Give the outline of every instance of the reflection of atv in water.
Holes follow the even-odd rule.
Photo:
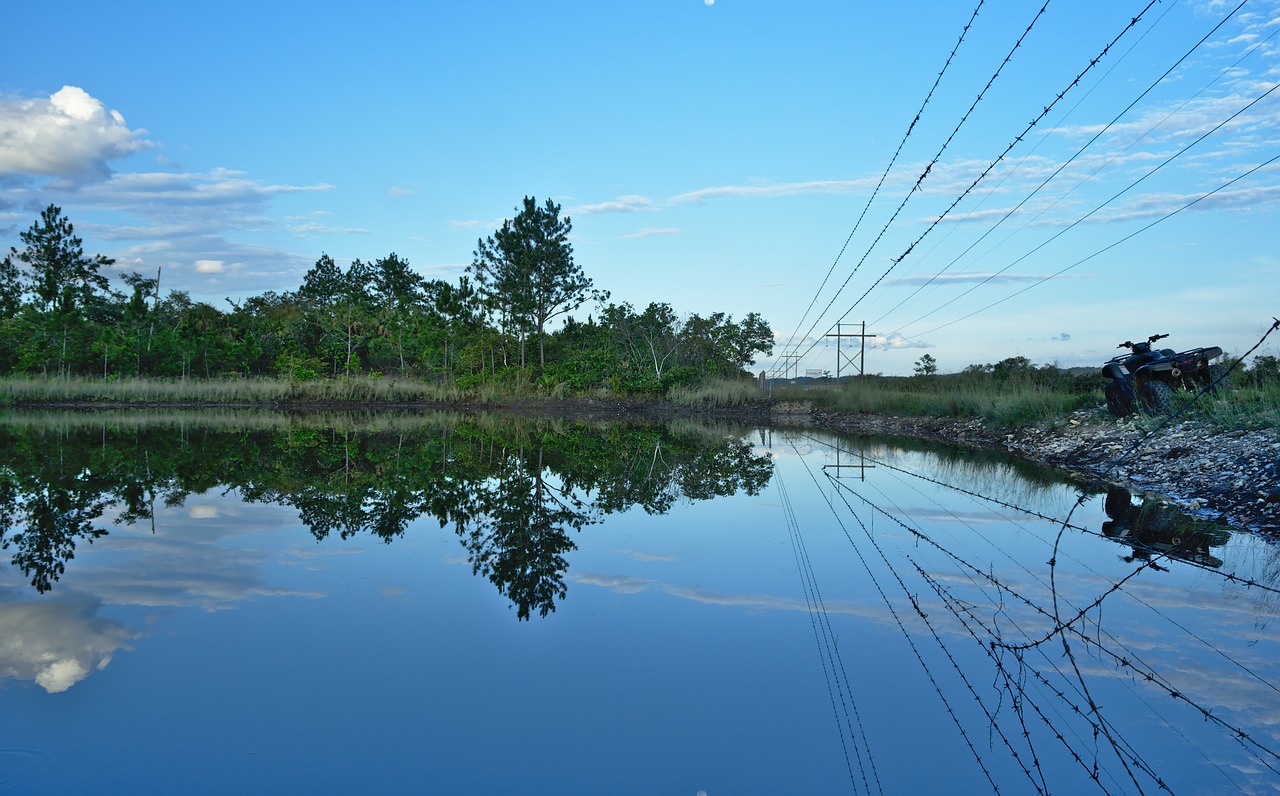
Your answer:
[[[1143,342],[1127,341],[1116,346],[1131,351],[1113,358],[1103,366],[1102,373],[1108,380],[1105,391],[1108,409],[1116,417],[1126,417],[1140,407],[1150,415],[1166,414],[1175,408],[1175,390],[1197,391],[1216,382],[1222,387],[1223,368],[1218,365],[1209,365],[1210,361],[1222,355],[1221,347],[1195,348],[1180,353],[1170,349],[1153,349],[1151,344],[1169,335],[1156,333]]]
[[[1133,548],[1133,555],[1125,557],[1124,561],[1149,560],[1153,554],[1162,554],[1207,566],[1220,567],[1224,561],[1211,555],[1210,548],[1226,546],[1231,534],[1223,529],[1207,529],[1204,523],[1186,515],[1174,508],[1149,498],[1143,498],[1140,504],[1133,504],[1130,491],[1114,486],[1109,489],[1104,504],[1105,512],[1110,519],[1102,524],[1102,535]]]

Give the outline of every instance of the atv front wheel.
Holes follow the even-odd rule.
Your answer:
[[[1134,388],[1130,381],[1112,380],[1107,383],[1104,390],[1108,409],[1112,415],[1118,418],[1123,418],[1133,413],[1135,409],[1136,399]]]

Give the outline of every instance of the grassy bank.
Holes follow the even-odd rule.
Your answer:
[[[973,378],[904,378],[872,377],[837,384],[775,387],[763,394],[754,380],[729,380],[673,390],[665,400],[699,410],[737,410],[782,401],[801,401],[833,414],[921,417],[979,417],[994,425],[1011,428],[1060,419],[1081,408],[1103,406],[1100,381]],[[226,406],[272,406],[342,404],[383,405],[534,402],[616,397],[597,393],[576,397],[560,387],[546,388],[528,384],[489,384],[466,392],[452,385],[386,378],[354,378],[300,382],[283,379],[101,379],[73,378],[0,378],[0,406],[78,404],[103,405],[124,404]],[[1203,396],[1188,413],[1222,428],[1280,428],[1280,384],[1245,384],[1217,396]]]
[[[864,380],[851,380],[842,385],[774,388],[772,399],[808,402],[829,413],[914,417],[979,417],[999,427],[1015,428],[1064,418],[1079,409],[1094,407],[1106,414],[1101,382],[1092,390],[1087,382],[1066,385],[1019,380],[1006,381],[950,379],[872,378]],[[1259,428],[1280,428],[1280,385],[1235,387],[1218,395],[1202,395],[1184,414],[1226,429]],[[1179,402],[1191,401],[1191,393],[1178,393]]]
[[[269,405],[291,403],[425,403],[459,401],[468,397],[455,387],[440,384],[381,378],[360,378],[315,380],[303,382],[268,378],[238,379],[100,379],[80,377],[0,379],[0,405],[73,403],[146,404]]]
[[[1029,381],[998,382],[993,380],[911,379],[868,378],[850,380],[839,386],[820,386],[803,389],[788,387],[773,389],[773,399],[807,401],[829,413],[921,417],[980,417],[993,424],[1005,427],[1017,427],[1065,416],[1082,407],[1100,404],[1102,398],[1101,391],[1071,389]]]

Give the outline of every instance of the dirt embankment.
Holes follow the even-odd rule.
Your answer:
[[[975,447],[1001,449],[1018,456],[1167,500],[1193,514],[1280,539],[1280,433],[1274,430],[1223,431],[1195,421],[1177,421],[1150,433],[1151,420],[1116,420],[1101,409],[1079,410],[1067,419],[1015,430],[990,427],[980,419],[843,416],[811,412],[813,422],[828,429],[858,434],[900,434]]]

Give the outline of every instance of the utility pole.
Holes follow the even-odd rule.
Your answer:
[[[873,334],[865,334],[865,321],[859,325],[860,333],[844,333],[841,328],[846,324],[836,323],[836,333],[827,333],[825,337],[835,337],[837,341],[837,359],[836,380],[840,379],[842,365],[847,358],[850,365],[855,365],[852,356],[843,354],[841,348],[841,338],[860,338],[860,348],[856,367],[859,375],[865,375],[865,340],[877,336]],[[853,328],[854,324],[847,324]]]
[[[790,369],[798,366],[797,360],[802,356],[798,353],[791,353],[789,354],[782,354],[778,357],[784,361],[783,366],[783,379],[788,378],[787,374]],[[791,360],[789,363],[785,360]]]

